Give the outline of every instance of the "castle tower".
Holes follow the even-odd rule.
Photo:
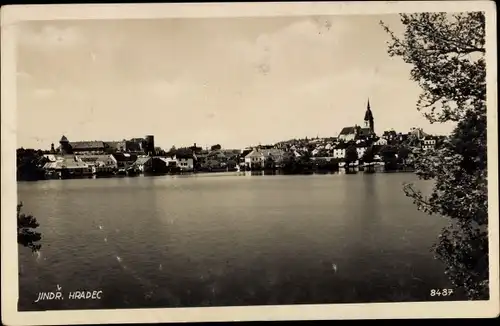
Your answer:
[[[60,144],[60,151],[62,155],[69,154],[71,154],[72,153],[71,148],[71,146],[69,141],[64,134],[59,142]]]
[[[374,120],[373,115],[370,106],[369,98],[367,104],[367,109],[365,113],[364,122],[365,124],[365,128],[369,128],[372,133],[374,133]]]
[[[155,149],[154,136],[152,135],[148,135],[144,138],[146,139],[146,155],[153,156],[155,156]]]

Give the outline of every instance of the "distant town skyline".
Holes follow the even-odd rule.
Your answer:
[[[389,58],[386,42],[389,38],[378,24],[381,19],[397,32],[402,32],[398,15],[367,15],[359,16],[273,17],[265,18],[196,18],[149,20],[33,21],[19,24],[17,71],[18,147],[33,148],[48,148],[65,134],[70,141],[89,140],[117,140],[154,135],[156,144],[163,148],[189,146],[195,143],[203,147],[219,144],[226,148],[243,148],[251,145],[273,143],[294,138],[336,136],[344,126],[362,125],[368,98],[373,112],[377,135],[388,129],[404,132],[418,126],[432,134],[447,134],[453,126],[429,123],[415,107],[420,90],[417,84],[409,79],[410,67],[397,58]]]

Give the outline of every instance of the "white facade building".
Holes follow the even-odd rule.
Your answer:
[[[424,150],[432,149],[435,148],[436,144],[436,140],[432,138],[428,137],[426,137],[421,140],[422,148]]]
[[[185,157],[187,158],[182,157],[184,158],[177,158],[177,166],[183,171],[192,171],[194,168],[194,159]]]
[[[334,148],[333,151],[333,157],[336,159],[343,159],[345,158],[346,150],[345,148]]]

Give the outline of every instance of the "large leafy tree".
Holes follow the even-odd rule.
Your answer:
[[[16,150],[16,154],[17,180],[30,181],[44,179],[44,171],[42,168],[44,164],[49,161],[43,156],[43,150],[38,150],[20,148]]]
[[[283,156],[281,164],[282,166],[283,171],[287,173],[297,173],[300,169],[300,163],[293,152],[286,152]]]
[[[394,145],[384,145],[380,150],[380,154],[383,160],[385,168],[385,170],[389,171],[396,170],[397,168],[397,160],[396,155],[398,154],[398,150],[396,146]]]
[[[417,153],[415,162],[417,173],[422,179],[434,180],[432,192],[426,196],[409,183],[403,188],[408,196],[412,197],[418,208],[432,214],[448,218],[450,223],[442,232],[433,248],[438,258],[445,262],[446,272],[455,286],[465,291],[470,299],[488,299],[489,293],[488,235],[487,230],[488,221],[486,121],[486,99],[485,18],[483,12],[469,12],[456,14],[436,13],[402,14],[401,21],[405,29],[403,37],[398,37],[381,21],[381,25],[390,35],[388,54],[399,57],[412,66],[411,79],[417,82],[423,90],[417,104],[417,109],[423,113],[431,123],[453,122],[457,125],[451,135],[435,150]]]
[[[373,146],[373,145],[367,148],[362,157],[362,161],[369,164],[373,163],[375,159],[375,152]],[[374,166],[372,165],[368,165],[367,170],[367,172],[374,172]]]
[[[402,162],[404,164],[408,158],[410,153],[410,150],[404,144],[399,146],[397,156],[398,156],[398,160]]]
[[[350,164],[356,162],[358,159],[358,155],[356,147],[354,144],[349,144],[347,148],[346,149],[345,155],[345,159],[346,169],[349,165]]]
[[[264,168],[267,169],[275,169],[276,163],[275,165],[275,161],[272,155],[269,155],[266,159],[264,163]]]
[[[364,163],[370,163],[374,162],[374,156],[375,154],[373,146],[369,146],[364,153],[362,159]]]

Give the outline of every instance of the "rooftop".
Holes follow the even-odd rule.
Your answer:
[[[341,131],[339,135],[339,136],[342,135],[354,134],[356,129],[357,128],[353,126],[351,127],[344,127]]]
[[[142,165],[146,163],[150,160],[151,160],[151,157],[138,157],[136,161],[135,162],[136,165]]]
[[[101,149],[105,148],[105,145],[103,141],[79,141],[77,142],[70,142],[70,144],[73,150],[77,150],[94,149],[98,148]]]
[[[117,160],[115,161],[124,162],[136,161],[138,157],[138,156],[134,154],[124,153],[112,153],[114,154],[110,154]]]

